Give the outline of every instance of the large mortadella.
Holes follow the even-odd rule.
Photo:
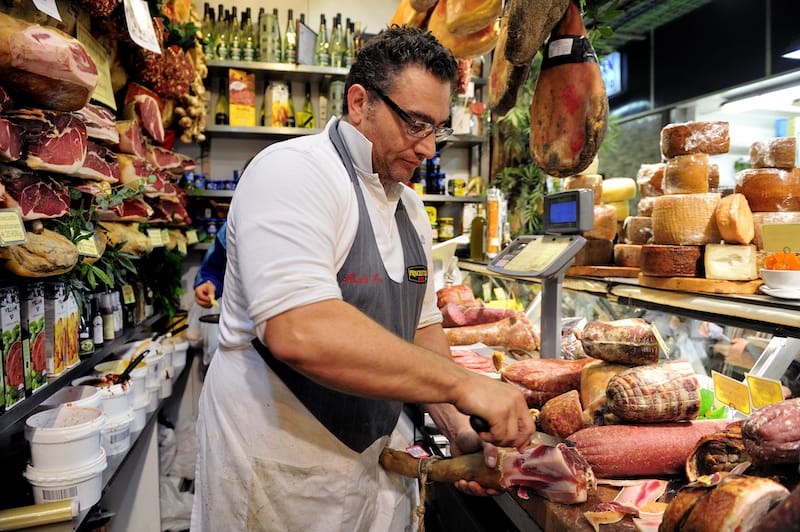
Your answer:
[[[531,103],[531,125],[530,146],[533,159],[546,173],[555,177],[568,177],[579,173],[587,168],[597,154],[606,132],[608,115],[608,101],[596,55],[588,39],[579,8],[571,1],[564,16],[558,23],[544,49],[544,58]]]

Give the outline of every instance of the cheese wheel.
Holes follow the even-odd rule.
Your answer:
[[[592,230],[584,233],[583,236],[587,239],[610,240],[614,240],[617,230],[616,209],[612,206],[603,204],[599,205],[594,205],[594,226]]]
[[[607,204],[615,209],[616,213],[616,221],[623,222],[630,214],[629,200],[622,200],[624,201],[608,202]]]
[[[653,209],[653,240],[655,244],[680,245],[701,245],[709,243],[718,243],[721,238],[716,222],[715,212],[720,200],[720,193],[666,195],[655,198]]]
[[[729,123],[725,121],[699,121],[693,122],[670,124],[662,128],[660,143],[662,155],[666,160],[680,155],[704,153],[709,155],[727,153],[730,146]]]
[[[654,196],[659,196],[663,194],[662,184],[664,173],[665,163],[657,163],[653,164],[641,164],[636,179],[639,193],[642,198]]]
[[[603,184],[603,179],[601,174],[580,174],[579,175],[568,177],[563,180],[565,190],[590,189],[593,191],[594,199],[594,204],[600,204],[602,200]]]
[[[752,168],[776,168],[791,169],[795,167],[796,161],[796,137],[783,137],[773,138],[755,142],[751,145],[750,154],[750,160]]]
[[[632,178],[624,177],[612,177],[604,180],[602,186],[602,201],[606,203],[633,199],[636,195],[637,187],[636,183]]]
[[[637,211],[638,215],[648,217],[652,216],[653,207],[655,200],[655,196],[651,197],[647,197],[641,198],[637,205]]]
[[[664,174],[662,187],[664,194],[687,194],[708,192],[709,184],[709,168],[708,155],[703,153],[680,155],[668,160],[665,164]]]
[[[736,181],[735,192],[744,194],[752,212],[777,212],[800,211],[800,169],[789,170],[774,168],[754,168],[740,171],[736,175]]]
[[[760,250],[764,250],[763,236],[762,227],[765,225],[780,224],[796,224],[800,223],[800,212],[752,212],[754,228],[754,237],[753,244]]]
[[[640,263],[641,251],[642,245],[632,244],[616,244],[614,247],[614,264],[618,266],[629,267],[634,267],[638,268]]]
[[[642,246],[639,267],[643,275],[662,277],[693,277],[697,276],[702,257],[701,247],[690,245],[669,245],[650,244]]]
[[[652,218],[647,216],[629,216],[624,220],[622,233],[624,242],[628,244],[647,244],[652,238]]]
[[[704,250],[704,263],[705,277],[711,279],[741,281],[755,280],[759,277],[757,262],[757,251],[755,246],[751,245],[721,244],[707,244]]]
[[[753,240],[754,232],[753,216],[746,198],[743,194],[735,193],[721,199],[715,214],[717,225],[721,236],[726,243],[739,244],[748,244]]]
[[[575,257],[573,264],[575,266],[608,265],[613,264],[614,244],[612,240],[600,240],[595,239],[591,240],[587,240],[582,248],[578,252]]]

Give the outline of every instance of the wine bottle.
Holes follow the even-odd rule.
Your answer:
[[[220,86],[216,104],[215,107],[215,124],[220,125],[229,125],[229,103],[227,93],[227,86],[226,79],[220,79]]]
[[[486,220],[482,203],[477,203],[477,212],[471,223],[470,230],[470,260],[480,261],[484,260],[485,254],[485,240]]]
[[[270,62],[278,63],[282,61],[282,38],[279,21],[277,8],[273,8],[273,16],[271,20],[272,24],[271,35],[271,39],[272,43],[270,51],[271,54],[267,60]]]
[[[242,22],[239,21],[236,5],[231,8],[231,22],[229,42],[230,42],[229,49],[230,60],[238,61],[242,59],[242,45],[241,41],[242,35],[242,25],[245,15],[245,11],[242,12]]]
[[[355,53],[354,48],[354,23],[348,18],[346,21],[344,39],[343,66],[347,68],[351,68]]]
[[[330,43],[328,37],[325,14],[320,14],[320,23],[319,30],[316,41],[315,58],[314,65],[326,67],[330,65]]]
[[[261,31],[262,25],[266,20],[266,12],[264,7],[260,7],[259,10],[258,17],[254,26],[254,61],[262,61],[261,48]]]
[[[283,63],[296,64],[297,60],[296,37],[295,24],[293,16],[293,9],[288,9],[288,18],[283,41]]]
[[[305,82],[305,98],[303,107],[301,111],[297,113],[297,127],[308,128],[316,128],[315,119],[311,97],[310,82]]]
[[[251,12],[249,6],[245,13],[245,20],[242,32],[242,59],[245,61],[254,61],[257,49],[256,40],[256,33],[251,18]]]
[[[204,5],[204,14],[201,26],[201,35],[203,42],[203,49],[204,53],[208,59],[216,59],[216,55],[215,50],[216,46],[215,37],[216,25],[214,8],[211,7],[207,1]]]
[[[331,66],[336,67],[342,67],[345,47],[344,38],[341,21],[341,14],[337,13],[335,17],[331,40]]]

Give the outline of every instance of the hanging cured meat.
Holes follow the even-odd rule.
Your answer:
[[[529,67],[535,55],[539,51],[556,24],[564,15],[571,0],[510,0],[507,5],[508,20],[508,37],[504,45],[504,55],[514,66]]]
[[[7,90],[13,93],[15,99],[40,108],[64,111],[78,110],[86,104],[97,83],[98,73],[96,66],[81,43],[68,35],[56,29],[28,23],[0,12],[0,75]]]
[[[516,66],[508,60],[505,49],[508,37],[509,15],[507,14],[500,18],[500,25],[498,41],[493,54],[489,78],[488,105],[492,111],[500,115],[504,115],[515,105],[519,89],[528,78],[530,70],[530,62],[522,66]]]
[[[600,148],[607,128],[608,102],[596,54],[590,43],[577,5],[570,3],[564,16],[556,26],[545,48],[541,70],[534,92],[531,107],[531,126],[530,147],[533,160],[547,173],[555,177],[566,177],[580,173],[589,166]]]
[[[430,15],[427,27],[434,36],[459,59],[469,59],[484,55],[493,49],[496,45],[499,33],[499,24],[494,20],[485,27],[474,32],[463,35],[456,35],[448,29],[447,20],[447,6],[448,0],[439,0]]]
[[[446,21],[448,30],[455,35],[467,35],[481,30],[494,22],[495,19],[501,14],[502,8],[502,0],[448,0],[446,4]]]

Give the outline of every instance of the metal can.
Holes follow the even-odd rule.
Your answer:
[[[451,217],[440,217],[438,220],[438,237],[439,241],[448,240],[454,238],[454,219]]]

